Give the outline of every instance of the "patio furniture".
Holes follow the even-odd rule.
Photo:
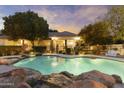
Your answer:
[[[116,57],[117,56],[117,52],[114,50],[108,50],[108,52],[104,55],[109,56],[111,56]]]

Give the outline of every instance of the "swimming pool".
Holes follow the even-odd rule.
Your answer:
[[[54,56],[37,56],[39,57],[35,57],[24,59],[14,64],[14,66],[20,67],[24,67],[31,68],[37,70],[43,74],[45,74],[58,73],[63,71],[67,71],[75,75],[78,75],[84,72],[90,71],[92,70],[96,70],[112,75],[110,74],[115,74],[120,75],[124,82],[124,64],[123,62],[119,62],[114,60],[103,59],[97,58],[96,59],[90,58],[81,58],[83,57],[77,58],[65,58]]]

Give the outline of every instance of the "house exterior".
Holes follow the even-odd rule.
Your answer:
[[[1,34],[0,35],[0,46],[16,46],[21,45],[21,40],[16,41],[10,40],[8,36]]]
[[[75,45],[76,47],[77,45],[76,46],[77,42],[81,40],[79,36],[73,33],[65,31],[66,32],[49,32],[49,39],[45,40],[43,40],[37,41],[37,40],[34,42],[35,46],[45,46],[47,51],[45,52],[50,53],[56,53],[60,51],[65,51],[65,49],[69,48],[74,49]],[[16,41],[10,40],[8,36],[1,34],[0,35],[0,46],[22,46],[23,40],[21,39],[20,39]],[[124,45],[122,44],[113,44],[111,45],[106,45],[108,49],[117,48],[118,52],[120,55],[124,55]],[[32,45],[30,41],[26,40],[25,41],[24,39],[24,44],[28,46],[28,49],[29,51],[32,47]],[[95,49],[92,47],[97,47],[95,46],[89,46],[92,48],[91,50]]]
[[[37,40],[33,43],[37,46],[46,46],[47,50],[47,52],[51,52],[64,51],[66,47],[67,48],[74,48],[76,44],[77,41],[80,40],[80,37],[76,34],[70,32],[64,31],[66,32],[49,32],[49,39],[47,40],[43,40],[37,41]],[[8,36],[1,34],[0,35],[0,46],[21,46],[23,41],[23,40],[20,39],[16,41],[10,40]],[[24,44],[28,45],[29,47],[32,46],[31,42],[27,40],[24,40]]]
[[[65,50],[65,49],[70,48],[74,48],[75,47],[78,40],[80,40],[80,37],[76,34],[70,32],[64,31],[66,32],[53,32],[49,33],[49,38],[51,38],[51,42],[50,45],[51,43],[50,47],[51,49],[49,50],[54,50],[50,52],[66,51]]]

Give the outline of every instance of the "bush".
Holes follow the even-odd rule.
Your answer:
[[[0,46],[0,56],[2,56],[15,55],[20,54],[22,50],[22,46]]]
[[[67,48],[66,50],[66,54],[71,54],[71,48]]]
[[[34,46],[33,49],[34,52],[44,53],[46,50],[46,46]]]

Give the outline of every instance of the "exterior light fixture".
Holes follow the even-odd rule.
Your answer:
[[[73,39],[77,40],[80,40],[80,37],[76,37]]]
[[[52,40],[58,40],[58,38],[56,37],[51,37]]]
[[[23,40],[20,40],[20,44],[22,45],[23,44]]]

